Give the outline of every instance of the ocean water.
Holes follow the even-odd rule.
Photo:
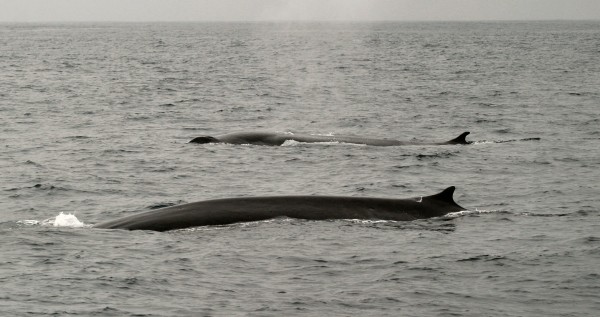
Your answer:
[[[561,22],[443,23],[302,23],[0,24],[0,311],[3,316],[484,316],[596,316],[600,306],[600,22]],[[345,220],[317,221],[282,219],[160,233],[89,228],[95,223],[164,206],[223,197],[302,194],[409,198],[432,194],[456,185],[455,201],[469,210],[441,218],[406,222]],[[468,130],[472,145],[379,147],[344,144],[307,144],[291,142],[279,147],[214,144],[186,144],[192,137],[247,130],[351,135],[408,140],[448,140]]]

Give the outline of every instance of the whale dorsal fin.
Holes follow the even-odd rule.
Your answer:
[[[436,200],[455,205],[461,207],[454,201],[453,196],[453,194],[455,190],[455,186],[450,186],[441,192],[437,194],[425,197],[423,197],[423,199],[432,200]]]
[[[455,186],[450,186],[439,193],[434,195],[428,196],[427,198],[440,200],[450,202],[454,202],[453,198],[453,194],[455,190]]]
[[[470,134],[470,132],[466,131],[468,132],[463,132],[462,134],[455,138],[447,142],[449,144],[468,144],[471,142],[466,141],[466,136]]]
[[[455,186],[450,186],[439,193],[431,196],[422,197],[421,201],[424,202],[426,201],[433,204],[440,206],[446,206],[449,208],[444,208],[447,212],[457,208],[461,210],[466,210],[465,208],[459,205],[454,201],[453,196],[455,190]]]

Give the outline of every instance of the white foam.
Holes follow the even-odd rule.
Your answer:
[[[330,133],[320,134],[315,134],[313,135],[323,136],[327,136],[331,137],[335,136],[335,133],[333,132],[328,132]]]
[[[35,220],[21,220],[16,222],[19,224],[30,225],[30,226],[37,225],[40,223],[39,221]]]
[[[82,222],[73,214],[66,214],[61,212],[54,218],[47,219],[42,222],[42,225],[58,227],[69,227],[73,228],[90,227]]]
[[[497,142],[489,141],[475,141],[470,144],[475,145],[490,144],[496,143]]]
[[[349,143],[337,141],[333,141],[315,142],[301,142],[293,140],[287,140],[280,146],[295,146],[307,144],[314,145],[314,144],[319,145],[339,145],[358,146],[366,146],[366,144]]]
[[[477,214],[481,214],[498,212],[498,210],[479,210],[475,209],[477,210],[466,210],[455,212],[447,213],[449,214],[444,215],[444,217],[452,218],[456,218],[468,215]]]
[[[359,224],[368,224],[385,223],[396,222],[393,220],[379,220],[361,219],[343,219],[341,220]]]
[[[302,142],[294,140],[287,140],[280,146],[295,146],[307,144],[327,145],[334,145],[341,144],[345,144],[347,143],[336,142],[338,141],[322,142]]]

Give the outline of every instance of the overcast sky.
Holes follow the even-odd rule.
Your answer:
[[[303,20],[333,21],[346,20],[352,21],[389,20],[407,21],[452,20],[548,20],[583,19],[600,20],[600,0],[0,0],[0,22],[100,21],[258,21]]]

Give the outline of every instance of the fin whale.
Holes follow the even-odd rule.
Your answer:
[[[456,187],[452,186],[437,194],[430,196],[402,199],[359,197],[329,196],[275,196],[230,198],[201,201],[153,210],[97,224],[94,228],[114,229],[165,231],[192,227],[214,225],[223,225],[235,223],[265,220],[280,217],[314,220],[343,219],[387,220],[404,221],[442,216],[448,213],[465,210],[454,201],[453,196]]]
[[[245,144],[278,146],[283,144],[285,141],[290,140],[307,143],[332,142],[370,145],[375,146],[391,146],[414,145],[444,145],[467,144],[472,143],[466,140],[466,136],[471,132],[464,132],[457,137],[448,141],[439,142],[403,141],[392,139],[383,139],[367,138],[351,136],[330,136],[303,134],[280,133],[264,132],[235,132],[214,137],[212,136],[200,136],[193,139],[187,143],[201,143],[199,144],[212,143]]]

